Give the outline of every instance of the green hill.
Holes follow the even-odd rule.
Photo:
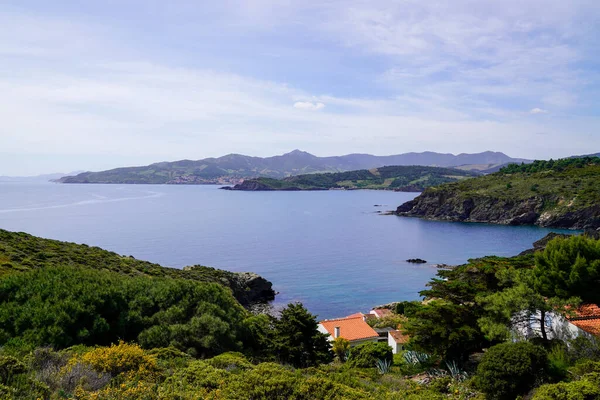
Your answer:
[[[229,288],[240,303],[247,305],[251,303],[272,300],[274,296],[271,283],[254,273],[236,273],[198,265],[180,269],[163,267],[154,263],[138,260],[130,256],[124,256],[96,247],[41,238],[27,234],[11,232],[0,229],[0,276],[48,267],[67,266],[107,271],[135,277],[146,276],[144,277],[183,279],[211,283],[217,283]]]
[[[516,225],[531,224],[548,227],[579,229],[600,227],[600,157],[585,157],[545,161],[536,161],[530,164],[516,165],[509,165],[494,174],[448,184],[428,189],[415,199],[398,207],[397,214],[403,216],[414,216],[441,220],[506,224]]]
[[[419,166],[386,166],[380,168],[334,173],[299,175],[282,179],[262,178],[246,180],[242,183],[225,189],[249,191],[268,191],[279,190],[283,191],[304,190],[353,189],[382,189],[402,191],[421,191],[425,188],[476,176],[476,172],[462,171],[457,169]]]

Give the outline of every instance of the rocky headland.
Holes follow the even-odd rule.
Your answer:
[[[271,301],[276,297],[270,281],[254,273],[248,272],[232,272],[199,265],[189,266],[182,269],[165,267],[158,264],[136,259],[131,256],[124,256],[96,247],[42,238],[24,233],[12,232],[0,229],[0,276],[21,273],[26,271],[48,267],[63,266],[70,266],[115,272],[129,276],[142,276],[162,278],[182,279],[219,284],[228,288],[241,305],[249,307],[256,303],[263,303]]]
[[[529,166],[515,167],[490,175],[428,189],[413,200],[405,203],[397,208],[395,215],[447,221],[476,222],[510,225],[529,225],[580,230],[585,229],[596,229],[600,227],[600,166],[597,159],[583,165],[574,166],[569,164],[560,168],[541,169],[533,172],[524,169]]]

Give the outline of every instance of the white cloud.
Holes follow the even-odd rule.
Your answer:
[[[146,34],[126,31],[115,22],[108,29],[73,17],[65,20],[0,13],[0,23],[10,33],[0,38],[0,148],[4,152],[27,155],[64,155],[93,154],[141,159],[153,161],[214,156],[235,152],[265,156],[300,148],[321,155],[361,152],[386,154],[410,151],[473,152],[491,149],[522,157],[539,158],[584,153],[589,146],[600,145],[600,139],[588,135],[600,126],[598,118],[582,118],[568,113],[586,101],[582,88],[597,83],[599,78],[572,66],[595,52],[584,51],[585,20],[599,14],[596,6],[582,17],[583,0],[568,4],[557,0],[531,0],[519,7],[512,7],[518,0],[484,2],[460,0],[446,6],[417,0],[371,2],[360,0],[316,2],[284,2],[272,9],[269,0],[249,1],[254,11],[229,14],[225,6],[208,28],[190,14],[198,8],[190,1],[189,24],[170,24],[172,30],[184,25],[194,42],[208,40],[193,29],[223,29],[223,38],[238,28],[247,38],[244,47],[252,46],[252,28],[264,36],[285,26],[319,37],[317,43],[331,46],[335,57],[351,53],[350,65],[336,76],[337,94],[321,76],[298,82],[271,81],[252,77],[257,67],[235,70],[237,53],[226,47],[227,58],[230,73],[211,68],[209,53],[191,61],[175,49],[149,47],[148,40],[130,44]],[[285,55],[265,69],[282,72],[271,76],[295,77],[302,66],[285,65]],[[546,132],[552,139],[532,148],[531,141],[540,142],[535,132]],[[528,103],[545,107],[529,110],[531,114],[550,114],[544,118],[527,118]],[[0,159],[0,176],[17,163]],[[371,90],[363,92],[354,85],[355,74]],[[59,169],[90,169],[87,165],[73,164]],[[291,52],[300,48],[286,42],[281,45]],[[321,61],[307,58],[306,65]]]
[[[530,114],[547,114],[548,112],[547,110],[539,108],[534,108],[529,111]]]
[[[294,103],[293,107],[298,109],[315,111],[316,110],[320,110],[324,108],[325,108],[325,104],[320,102],[314,103],[306,101],[304,102],[299,101],[299,102]]]

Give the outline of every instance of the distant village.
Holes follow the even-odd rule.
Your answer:
[[[174,178],[165,183],[170,184],[205,184],[232,185],[241,184],[244,180],[244,178],[228,176],[223,176],[215,178],[205,178],[193,175],[182,175]]]

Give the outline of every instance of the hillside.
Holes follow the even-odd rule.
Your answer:
[[[222,285],[183,279],[124,275],[114,271],[72,266],[46,266],[0,277],[0,398],[9,400],[52,399],[108,400],[225,399],[229,400],[312,399],[466,400],[507,399],[599,399],[600,348],[593,325],[600,317],[598,286],[600,279],[600,241],[580,234],[567,237],[548,237],[534,244],[537,252],[509,258],[491,256],[470,260],[464,265],[440,269],[420,293],[427,301],[403,301],[387,304],[385,316],[368,318],[367,324],[385,333],[400,329],[404,347],[394,352],[388,341],[363,341],[355,346],[344,336],[357,334],[345,324],[334,341],[321,331],[316,318],[299,303],[288,304],[277,317],[247,312]],[[565,328],[561,317],[578,336],[556,335],[556,328]]]
[[[262,178],[247,180],[232,187],[227,187],[223,189],[247,191],[271,191],[276,190],[283,191],[306,190],[351,189],[382,189],[402,191],[421,191],[428,187],[476,176],[473,172],[447,168],[416,166],[387,166],[373,169],[334,173],[312,174],[289,177],[281,180],[269,178]]]
[[[87,172],[59,179],[60,183],[110,183],[133,184],[215,184],[236,183],[245,178],[266,177],[280,179],[291,176],[314,173],[339,172],[378,168],[388,165],[414,165],[448,167],[463,165],[483,165],[494,166],[514,162],[527,162],[527,160],[514,159],[502,153],[494,152],[486,152],[474,154],[461,154],[457,155],[428,152],[403,154],[386,156],[377,156],[365,154],[354,154],[332,157],[318,157],[303,151],[296,150],[283,155],[263,158],[232,154],[217,158],[209,158],[195,161],[189,160],[156,163],[147,166],[120,168],[98,172]]]
[[[539,161],[524,165],[510,165],[493,174],[427,189],[418,197],[398,207],[396,214],[402,216],[413,216],[439,220],[494,223],[515,225],[532,224],[547,227],[575,229],[594,228],[600,227],[600,158],[593,157],[543,161]]]
[[[124,256],[96,247],[41,238],[27,234],[11,232],[0,229],[0,276],[48,267],[67,266],[114,272],[124,275],[138,277],[142,276],[158,278],[179,278],[201,282],[217,283],[229,288],[240,303],[246,305],[257,302],[271,301],[274,297],[271,282],[253,273],[235,273],[198,265],[181,269],[163,267],[154,263],[138,260],[130,256]]]

